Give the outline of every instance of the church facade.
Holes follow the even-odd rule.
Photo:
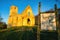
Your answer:
[[[28,5],[22,13],[18,14],[18,8],[15,6],[11,6],[10,9],[10,13],[8,19],[8,25],[14,27],[15,26],[19,27],[24,26],[34,26],[35,24],[35,17],[30,6]]]

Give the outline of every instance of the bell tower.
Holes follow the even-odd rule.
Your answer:
[[[15,6],[11,6],[10,8],[10,12],[8,20],[8,25],[13,26],[11,25],[16,25],[13,23],[16,23],[16,19],[18,11],[18,8]]]
[[[12,15],[16,15],[18,12],[18,8],[15,6],[11,6],[10,9],[10,17]]]

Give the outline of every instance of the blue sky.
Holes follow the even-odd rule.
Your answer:
[[[51,9],[54,9],[54,4],[56,3],[59,9],[60,7],[59,3],[60,1],[60,0],[57,1],[59,2],[55,2],[55,0],[0,0],[0,15],[2,16],[3,20],[3,21],[7,23],[8,18],[9,16],[10,6],[14,5],[18,7],[18,13],[22,13],[25,8],[29,5],[30,5],[35,16],[36,15],[38,14],[38,2],[41,2],[41,12],[47,11]]]

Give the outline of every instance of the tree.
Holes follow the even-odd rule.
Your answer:
[[[2,18],[0,14],[0,21],[1,23],[3,18]]]
[[[4,19],[2,18],[0,14],[0,29],[3,29],[7,28],[7,24],[1,21]]]

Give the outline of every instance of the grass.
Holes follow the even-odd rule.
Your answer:
[[[37,35],[35,31],[36,31],[36,28],[32,28],[32,31],[31,28],[30,29],[28,27],[26,27],[22,29],[22,28],[8,28],[8,29],[3,29],[3,30],[0,30],[0,40],[33,40],[33,39],[36,40],[37,37],[35,36]],[[3,30],[5,30],[3,31]],[[23,30],[24,29],[24,30]],[[19,31],[18,31],[19,30]]]
[[[37,27],[32,27],[32,28],[25,26],[27,27],[20,27],[18,28],[14,27],[16,28],[11,28],[0,30],[0,40],[37,40]],[[40,39],[43,40],[57,40],[57,34],[59,34],[55,31],[40,31]]]

